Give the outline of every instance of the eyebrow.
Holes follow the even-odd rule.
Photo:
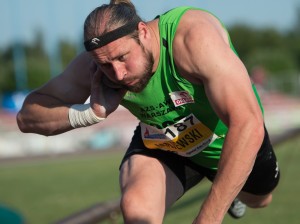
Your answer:
[[[129,51],[126,51],[126,53],[122,53],[117,56],[113,57],[112,60],[116,60],[123,56],[127,55],[128,53],[129,55]]]
[[[100,66],[104,66],[112,63],[111,62],[111,61],[118,60],[119,57],[120,59],[120,57],[125,55],[129,53],[125,53],[123,54],[118,54],[118,55],[114,57],[109,59],[109,61],[101,62],[98,58],[97,62]]]

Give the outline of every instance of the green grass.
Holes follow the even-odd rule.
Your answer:
[[[300,202],[300,181],[299,176],[300,168],[299,164],[300,156],[300,138],[280,145],[275,148],[281,171],[281,179],[278,187],[275,189],[271,205],[266,208],[260,209],[247,209],[247,213],[242,219],[234,220],[226,214],[223,224],[230,224],[234,223],[239,224],[281,224],[285,223],[292,224],[296,224],[300,223],[299,200]],[[209,184],[206,182],[200,185],[189,192],[176,204],[173,207],[169,212],[164,223],[168,224],[179,223],[191,223],[198,212],[204,197],[209,188]]]
[[[96,155],[91,155],[68,158],[62,158],[46,160],[40,160],[32,162],[23,162],[16,164],[4,164],[0,165],[0,179],[1,183],[0,192],[0,203],[7,205],[16,209],[23,214],[28,223],[35,224],[50,223],[99,202],[114,199],[119,197],[118,173],[118,165],[121,159],[121,153],[105,155],[106,156]]]
[[[4,204],[17,210],[24,216],[28,224],[36,224],[51,223],[80,210],[88,207],[99,202],[115,199],[119,197],[118,174],[118,167],[123,154],[115,152],[107,154],[86,155],[36,160],[32,161],[7,163],[0,164],[0,204]],[[281,169],[281,180],[278,188],[275,190],[273,202],[269,207],[262,209],[249,209],[243,219],[235,221],[228,216],[225,217],[224,224],[235,223],[260,224],[280,224],[284,223],[293,224],[299,223],[300,215],[299,211],[300,187],[299,173],[300,169],[298,163],[300,159],[300,138],[276,147],[277,156]],[[168,211],[164,223],[168,224],[181,223],[191,223],[198,212],[202,202],[205,197],[210,185],[207,180],[191,190]]]

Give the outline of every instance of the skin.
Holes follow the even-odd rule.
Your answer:
[[[206,12],[190,10],[182,18],[177,30],[173,45],[174,59],[177,67],[183,77],[196,84],[204,85],[207,96],[216,113],[229,128],[222,152],[217,175],[211,187],[210,191],[193,223],[198,224],[217,224],[221,223],[231,203],[237,196],[250,207],[263,207],[271,203],[272,195],[256,196],[240,191],[250,173],[264,136],[263,119],[261,111],[253,92],[248,74],[243,64],[230,48],[226,32],[215,18]],[[83,104],[91,94],[91,107],[97,116],[106,118],[116,109],[127,90],[134,87],[149,75],[144,73],[149,61],[149,55],[154,58],[150,75],[155,72],[159,62],[160,46],[159,40],[158,21],[154,20],[147,23],[140,22],[138,26],[141,45],[128,37],[121,38],[101,48],[95,50],[91,53],[83,53],[79,56],[58,76],[40,88],[32,92],[26,99],[22,108],[16,117],[21,131],[26,132],[32,132],[44,135],[53,135],[62,133],[72,129],[68,119],[68,110],[71,104]],[[183,193],[183,187],[178,179],[169,168],[155,159],[139,155],[135,155],[128,159],[121,168],[120,177],[120,183],[122,195],[121,206],[125,223],[162,223],[165,212]],[[104,76],[108,80],[102,81]]]

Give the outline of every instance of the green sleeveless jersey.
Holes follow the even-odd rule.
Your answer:
[[[220,156],[225,137],[228,129],[215,113],[205,93],[203,85],[196,85],[183,78],[179,73],[174,62],[172,47],[173,41],[177,27],[182,16],[187,10],[196,8],[186,7],[180,7],[169,11],[159,17],[159,22],[160,42],[161,46],[160,53],[160,58],[157,70],[153,75],[145,89],[139,93],[127,92],[121,104],[140,120],[143,141],[146,147],[153,150],[160,149],[170,151],[189,158],[198,164],[211,169],[216,169]],[[231,49],[235,51],[231,43]]]

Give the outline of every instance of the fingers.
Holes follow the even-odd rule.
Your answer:
[[[89,69],[91,74],[95,74],[94,73],[97,69],[98,68],[97,64],[93,59],[90,64],[90,65]]]
[[[123,88],[123,86],[112,81],[104,75],[102,78],[102,81],[104,85],[113,89],[118,89]]]
[[[115,90],[118,91],[118,92],[120,99],[124,99],[123,98],[127,92],[127,90],[123,88]]]
[[[119,89],[123,88],[123,86],[115,82],[114,82],[107,77],[101,69],[99,65],[93,61],[92,61],[90,65],[90,72],[92,84],[92,86],[99,86],[100,84],[106,87],[108,87],[112,89]]]
[[[92,80],[93,83],[91,84],[100,84],[100,83],[102,79],[103,73],[99,67],[100,66],[95,65],[97,66],[95,68],[91,68],[94,70],[91,70]]]
[[[90,80],[93,80],[94,74],[97,69],[97,64],[92,60],[89,65],[89,70]]]

